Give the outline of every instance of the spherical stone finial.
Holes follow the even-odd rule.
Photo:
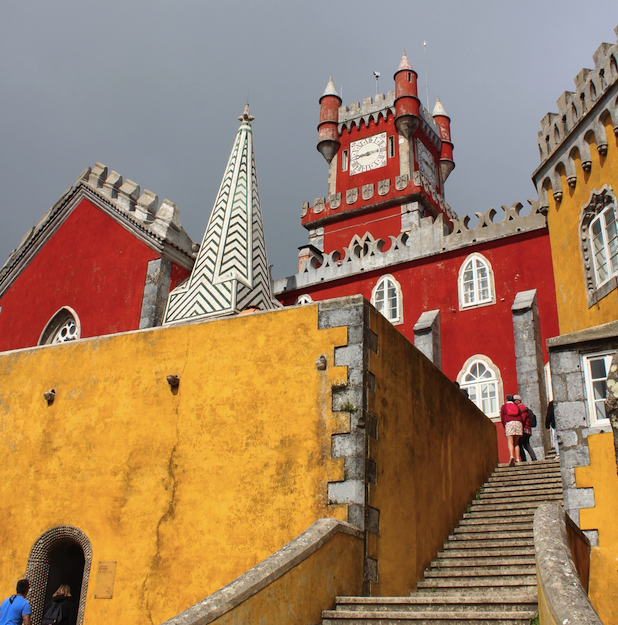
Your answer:
[[[244,111],[242,115],[238,117],[238,120],[242,122],[250,122],[254,120],[256,118],[250,114],[249,109],[249,104],[248,102],[245,106]]]
[[[438,95],[435,106],[432,113],[432,116],[443,116],[447,117],[447,115],[440,100],[439,96]]]

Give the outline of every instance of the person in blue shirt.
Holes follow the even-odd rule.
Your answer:
[[[0,625],[31,625],[31,610],[30,605],[26,598],[30,588],[28,579],[22,579],[18,581],[16,588],[16,594],[4,600],[0,606]]]

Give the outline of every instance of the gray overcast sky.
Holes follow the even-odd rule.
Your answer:
[[[537,196],[529,177],[539,162],[537,135],[541,119],[565,90],[573,90],[573,79],[582,67],[593,67],[592,54],[602,41],[615,42],[614,26],[618,25],[618,3],[611,1],[430,1],[233,1],[219,2],[136,0],[121,2],[3,0],[0,27],[0,266],[23,236],[95,160],[178,205],[184,227],[195,241],[201,240],[248,95],[251,107],[257,165],[268,252],[276,278],[296,272],[298,247],[308,239],[300,223],[300,204],[326,193],[327,165],[316,149],[319,100],[331,73],[346,105],[375,94],[374,70],[381,71],[380,92],[389,91],[404,47],[419,76],[419,95],[425,104],[423,41],[427,41],[430,111],[438,94],[452,121],[456,168],[446,184],[446,199],[460,216]]]

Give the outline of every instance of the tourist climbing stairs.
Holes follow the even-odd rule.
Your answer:
[[[471,625],[526,625],[537,613],[538,607],[533,536],[533,518],[536,508],[543,502],[562,502],[562,487],[559,460],[543,460],[514,466],[500,465],[484,485],[456,528],[427,570],[416,591],[405,597],[337,597],[335,610],[323,611],[323,625],[383,624],[411,622],[440,625],[455,621]]]

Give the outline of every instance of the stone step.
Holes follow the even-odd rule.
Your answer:
[[[530,594],[507,595],[502,597],[497,595],[483,599],[478,596],[456,596],[412,593],[409,597],[337,597],[335,603],[336,610],[358,611],[367,609],[373,611],[462,611],[467,610],[490,611],[534,611],[538,608],[536,595]]]
[[[506,484],[510,485],[531,483],[550,484],[561,484],[561,471],[556,471],[550,474],[534,476],[536,475],[519,475],[507,477],[490,477],[486,483],[487,486],[491,486],[495,484]]]
[[[485,558],[508,556],[534,556],[535,553],[533,544],[529,545],[521,545],[513,546],[513,544],[507,545],[502,547],[498,546],[489,546],[482,542],[482,547],[471,547],[469,543],[466,544],[460,543],[456,546],[447,544],[444,550],[438,553],[436,559],[440,560],[444,558],[450,559],[455,558],[481,557]]]
[[[524,469],[517,466],[511,468],[505,467],[497,470],[490,476],[494,479],[506,479],[513,478],[517,479],[522,478],[556,476],[560,475],[561,468],[559,464],[555,463],[552,467],[533,469],[534,468]]]
[[[504,556],[495,556],[491,555],[484,557],[469,557],[451,558],[447,556],[432,561],[430,567],[439,569],[442,568],[453,567],[460,568],[465,567],[488,566],[535,566],[536,560],[534,555],[523,554],[518,556],[509,554]]]
[[[535,575],[535,566],[503,566],[505,567],[485,565],[486,566],[466,567],[450,567],[443,569],[433,568],[425,571],[425,579],[479,577],[499,577],[504,576]]]
[[[458,527],[454,531],[455,534],[466,533],[474,533],[496,531],[505,531],[506,524],[511,530],[520,531],[532,531],[533,523],[532,517],[529,519],[515,523],[512,519],[509,524],[506,520],[503,524],[495,521],[489,522],[480,520],[476,522],[462,521]]]
[[[485,500],[489,499],[494,500],[507,498],[513,501],[524,500],[538,500],[535,498],[545,498],[548,496],[556,495],[563,496],[562,486],[554,488],[544,488],[516,489],[485,489],[479,496],[481,500]]]
[[[480,532],[464,532],[448,536],[448,541],[458,542],[472,540],[472,541],[510,539],[515,540],[533,538],[533,534],[532,530],[514,530],[506,531],[504,527],[500,531]]]
[[[435,587],[419,587],[416,592],[420,595],[427,595],[436,597],[451,596],[475,596],[482,600],[488,597],[503,597],[505,593],[509,591],[513,593],[532,593],[536,591],[536,586],[527,586],[519,587],[515,586],[509,587],[500,586],[495,588],[491,586],[480,587],[453,587],[449,588]]]
[[[388,615],[380,611],[340,611],[335,610],[322,612],[323,625],[337,625],[361,623],[368,625],[384,625],[388,624],[395,625],[413,621],[417,623],[431,623],[431,625],[447,625],[457,621],[471,625],[527,625],[530,619],[537,614],[533,611],[527,612],[523,611],[515,613],[511,612],[452,611],[447,613],[437,612],[389,612]]]
[[[479,527],[486,525],[489,527],[496,527],[505,525],[509,525],[513,527],[519,528],[523,526],[532,527],[534,520],[534,514],[529,514],[525,516],[509,517],[482,518],[484,517],[468,518],[462,519],[459,523],[459,527]]]
[[[519,501],[515,504],[512,500],[508,499],[498,500],[475,500],[471,505],[471,511],[478,511],[478,509],[483,509],[491,511],[503,510],[507,511],[512,510],[516,504],[519,509],[536,510],[541,503],[556,501],[563,502],[563,495],[553,495],[545,497],[538,497],[533,500]]]
[[[503,575],[468,577],[468,576],[441,578],[419,581],[416,586],[420,588],[482,588],[515,587],[536,586],[536,574],[530,574],[528,575],[517,575],[513,576]]]
[[[502,512],[476,508],[474,511],[464,513],[462,518],[465,520],[479,519],[500,519],[500,521],[490,521],[493,522],[503,522],[508,523],[515,519],[518,523],[521,520],[533,519],[534,515],[534,510],[530,509],[518,510],[513,510],[507,515]]]
[[[545,492],[551,492],[562,488],[562,484],[557,482],[548,484],[540,482],[528,482],[524,484],[496,482],[490,485],[487,485],[482,489],[481,494],[502,492],[517,493],[526,493],[538,490]]]
[[[485,549],[491,547],[497,547],[507,549],[513,546],[513,538],[509,535],[508,537],[503,539],[465,540],[450,540],[444,545],[445,550],[458,549],[456,550],[467,549]],[[533,547],[534,543],[533,538],[521,538],[516,540],[519,547]]]

